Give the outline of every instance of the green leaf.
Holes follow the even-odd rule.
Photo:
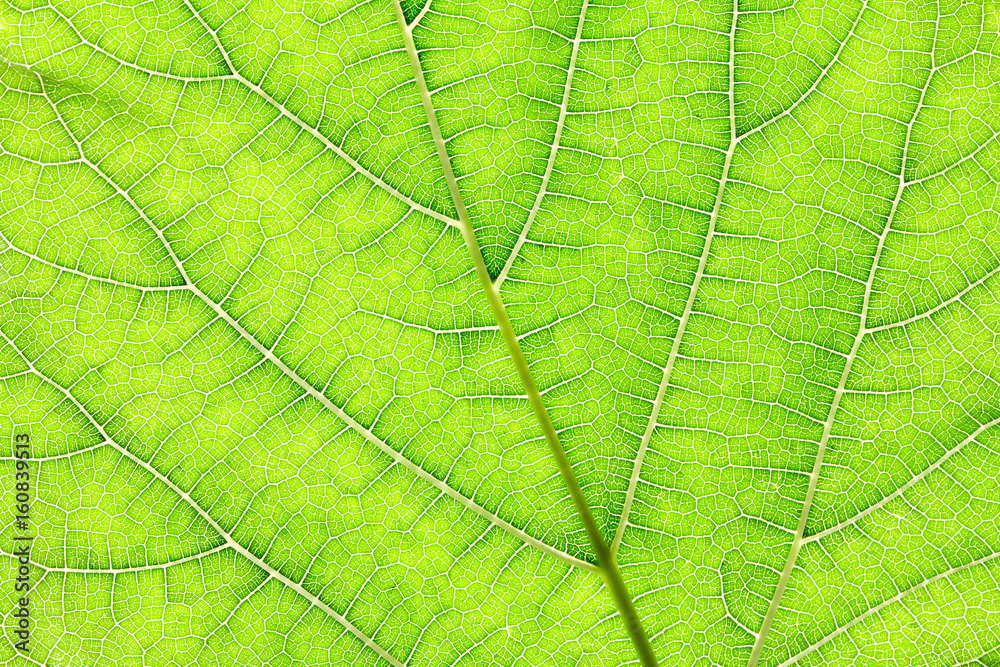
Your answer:
[[[1000,665],[1000,86],[1000,9],[994,0],[519,0],[515,3],[432,1],[4,0],[0,71],[0,405],[5,511],[16,513],[15,435],[31,435],[31,653],[16,649],[17,524],[0,531],[4,625],[0,664],[57,666],[528,665],[654,664],[709,666]]]

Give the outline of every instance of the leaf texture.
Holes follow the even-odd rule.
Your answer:
[[[0,664],[65,666],[356,665],[625,665],[637,660],[575,506],[554,462],[475,272],[403,36],[411,34],[437,126],[487,267],[602,535],[611,547],[661,665],[776,667],[795,665],[1000,666],[1000,276],[1000,10],[994,0],[475,0],[402,0],[403,30],[391,1],[4,0],[0,100],[0,416],[4,433],[31,432],[35,468],[33,641],[29,656],[0,639]],[[4,582],[16,578],[9,526],[0,550]],[[7,611],[18,603],[11,586],[3,586]]]

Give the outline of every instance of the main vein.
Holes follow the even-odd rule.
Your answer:
[[[407,23],[399,0],[393,0],[393,5],[417,86],[453,203],[458,214],[461,232],[490,306],[539,424],[596,555],[601,574],[608,588],[643,667],[655,667],[657,663],[648,638],[643,629],[631,597],[627,590],[615,557],[604,539],[591,511],[542,399],[520,346],[504,305],[487,268],[457,182],[438,122],[414,41],[412,29]],[[585,18],[582,13],[579,19],[581,25]]]

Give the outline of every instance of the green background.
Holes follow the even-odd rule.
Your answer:
[[[546,447],[473,271],[390,1],[3,1],[0,105],[0,433],[31,432],[36,466],[34,644],[29,661],[0,639],[0,663],[20,665],[615,665],[636,659],[592,561],[590,544]],[[1000,665],[1000,306],[1000,7],[992,0],[784,0],[455,2],[402,2],[462,196],[548,409],[663,665],[746,665],[767,617],[759,665]],[[802,546],[781,596],[774,594],[801,522]],[[0,581],[11,581],[16,564],[0,559]]]

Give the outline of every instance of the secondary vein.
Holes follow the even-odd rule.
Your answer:
[[[203,28],[209,34],[231,72],[233,78],[248,88],[263,99],[277,111],[322,143],[326,147],[348,163],[355,170],[390,195],[412,208],[453,227],[457,223],[448,216],[420,204],[394,187],[366,168],[316,128],[306,123],[283,104],[275,99],[259,86],[242,75],[232,62],[217,33],[202,17],[200,13],[191,5],[189,0],[184,0],[185,4]]]
[[[755,667],[761,657],[766,640],[801,549],[805,542],[804,536],[812,503],[817,489],[826,449],[830,438],[837,413],[852,367],[862,343],[869,331],[866,324],[875,278],[883,250],[906,186],[906,166],[913,128],[933,76],[931,70],[923,87],[911,119],[907,125],[902,151],[899,180],[894,198],[881,232],[869,272],[864,291],[858,332],[846,361],[831,404],[818,447],[795,535],[793,539],[786,562],[751,652],[747,667]]]
[[[983,432],[1000,425],[1000,417],[980,426],[961,442],[943,455],[937,460],[894,491],[873,504],[836,525],[804,539],[804,543],[816,541],[853,525],[865,517],[880,509],[903,494],[935,471],[941,469],[947,461],[977,439]]]
[[[394,667],[404,667],[400,662],[348,620],[298,583],[290,579],[235,540],[225,529],[184,490],[150,464],[110,437],[103,426],[70,391],[41,372],[34,365],[6,335],[0,332],[0,336],[18,355],[39,378],[64,395],[112,447],[166,486],[186,503],[205,521],[210,525],[225,542],[225,546],[230,547],[274,578],[278,580],[327,614]]]
[[[701,280],[704,276],[731,166],[732,160],[740,139],[736,134],[735,99],[735,39],[738,11],[738,1],[734,0],[732,24],[730,29],[729,94],[730,139],[713,208],[710,217],[702,252],[685,307],[678,325],[646,427],[635,459],[621,514],[611,548],[612,552],[617,553],[625,532],[648,445],[652,437],[679,353],[681,342],[694,307]]]
[[[933,576],[869,609],[824,637],[819,641],[779,665],[779,667],[790,667],[804,657],[820,648],[848,630],[886,607],[899,601],[907,596],[943,579],[947,578],[954,574],[989,563],[1000,556],[1000,552],[996,552],[978,560],[954,567],[937,575]]]
[[[558,152],[568,110],[576,64],[582,39],[582,33],[589,0],[583,0],[581,11],[572,47],[568,70],[558,117],[557,124],[547,163],[537,195],[519,236],[494,284],[497,291],[499,292],[522,246],[541,207],[542,202],[545,197]]]
[[[348,414],[286,364],[271,350],[265,347],[218,303],[209,298],[189,277],[181,261],[164,235],[132,197],[86,157],[81,144],[70,132],[54,104],[50,101],[58,119],[77,146],[82,161],[121,196],[156,235],[183,279],[185,287],[229,325],[248,343],[271,363],[278,367],[285,375],[334,414],[365,439],[426,482],[437,488],[489,522],[526,543],[568,564],[596,573],[597,569],[593,564],[586,562],[545,543],[489,511],[462,493],[423,469],[390,446]],[[44,81],[42,87],[44,95]]]

